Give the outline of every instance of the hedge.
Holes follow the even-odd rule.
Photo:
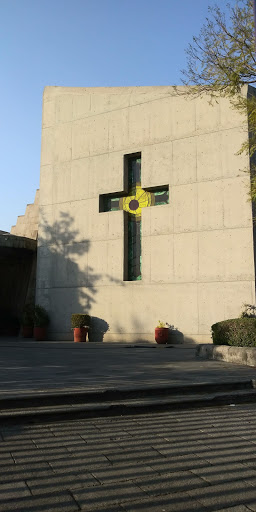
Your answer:
[[[253,347],[256,346],[256,318],[244,317],[246,318],[241,318],[231,319],[219,322],[212,325],[212,335],[213,343],[217,345],[244,346],[249,346]]]

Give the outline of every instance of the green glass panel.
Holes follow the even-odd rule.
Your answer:
[[[155,200],[155,205],[161,205],[168,204],[169,202],[169,190],[167,189],[161,189],[163,190],[159,190],[155,192],[153,192],[153,193]]]
[[[111,211],[115,211],[120,209],[119,202],[119,197],[117,197],[105,196],[103,200],[104,202],[104,211],[106,212]]]
[[[134,216],[129,214],[128,223],[128,280],[132,281],[135,280],[141,280],[141,220],[134,220]]]
[[[141,280],[141,220],[136,220],[135,215],[129,214],[128,221],[128,280],[132,281],[137,280]],[[141,158],[135,158],[130,158],[128,162],[128,179],[129,193],[136,185],[141,183]]]
[[[136,183],[139,184],[141,183],[141,158],[130,158],[128,161],[128,183],[129,193],[134,186],[135,188]]]

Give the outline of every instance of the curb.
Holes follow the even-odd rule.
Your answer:
[[[241,347],[222,345],[202,344],[196,348],[196,356],[205,359],[216,360],[239,364],[254,367],[256,366],[256,347]]]

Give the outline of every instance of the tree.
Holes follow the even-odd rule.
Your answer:
[[[238,0],[235,5],[227,4],[227,14],[221,11],[220,6],[208,7],[209,14],[198,36],[193,36],[193,43],[189,45],[186,51],[187,57],[187,68],[182,71],[183,77],[183,84],[188,86],[188,95],[200,95],[205,92],[209,93],[212,100],[217,99],[220,95],[229,97],[234,107],[248,116],[249,132],[249,139],[243,145],[239,152],[247,151],[251,158],[255,159],[256,153],[256,97],[251,89],[246,98],[242,93],[242,86],[256,84],[256,53],[254,31],[253,0]],[[251,197],[256,203],[256,177],[254,172],[252,178]]]

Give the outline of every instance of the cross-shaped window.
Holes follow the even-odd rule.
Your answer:
[[[141,280],[142,276],[141,245],[141,212],[142,208],[157,205],[167,204],[169,201],[169,185],[147,188],[141,188],[141,154],[125,155],[124,160],[124,175],[125,191],[118,193],[100,195],[100,212],[106,212],[118,210],[124,210],[126,213],[126,219],[124,233],[125,260],[124,279],[130,281]]]

